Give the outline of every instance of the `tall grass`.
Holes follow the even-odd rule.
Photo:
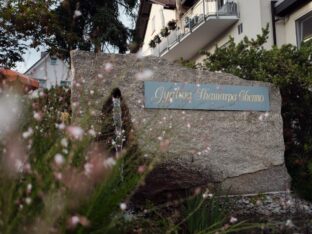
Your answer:
[[[143,158],[134,138],[126,143],[123,150],[117,158],[107,140],[112,138],[111,117],[105,117],[102,121],[104,135],[99,137],[92,128],[83,130],[78,126],[71,126],[70,91],[59,88],[45,90],[37,97],[32,99],[26,96],[21,97],[23,110],[17,118],[19,123],[5,135],[1,135],[0,193],[0,234],[23,233],[153,233],[208,233],[212,231],[225,231],[224,225],[228,222],[226,213],[219,210],[218,204],[212,199],[203,199],[200,195],[183,200],[172,206],[170,201],[166,204],[137,207],[131,203],[131,195],[135,193],[137,187],[141,185],[153,162]],[[88,121],[88,115],[84,120],[85,126],[91,125]],[[240,226],[236,224],[230,227],[237,231]],[[227,232],[232,229],[226,228]]]

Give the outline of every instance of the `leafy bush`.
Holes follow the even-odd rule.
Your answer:
[[[269,31],[267,26],[263,31],[262,35],[258,35],[256,39],[250,39],[246,38],[236,45],[232,37],[225,48],[217,48],[213,54],[205,53],[206,57],[204,63],[204,67],[212,71],[220,71],[230,73],[244,79],[270,82],[280,88],[282,99],[282,115],[284,122],[284,137],[286,149],[285,153],[285,157],[288,170],[293,180],[293,187],[306,198],[312,199],[312,175],[310,170],[312,163],[312,41],[305,42],[298,48],[290,44],[279,47],[274,46],[269,50],[265,50],[263,46],[267,40]]]

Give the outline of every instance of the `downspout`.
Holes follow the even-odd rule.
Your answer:
[[[276,31],[276,27],[275,12],[275,5],[276,1],[271,1],[271,9],[272,25],[273,41],[273,45],[276,46],[277,44]]]

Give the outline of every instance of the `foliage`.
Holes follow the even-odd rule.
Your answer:
[[[155,48],[156,46],[156,44],[154,40],[152,40],[149,42],[149,46],[152,48]]]
[[[6,27],[5,29],[1,30],[0,31],[0,46],[1,50],[0,57],[0,65],[4,67],[14,67],[15,63],[23,60],[22,58],[22,54],[24,53],[26,49],[26,45],[23,44],[18,41],[23,39],[22,35],[16,32],[10,27]],[[0,24],[0,29],[2,28],[1,25],[1,21]],[[0,14],[1,16],[1,12],[0,10]]]
[[[170,30],[175,30],[177,25],[176,26],[176,21],[174,20],[170,20],[172,21],[169,21],[167,25]]]
[[[70,125],[70,91],[57,88],[40,92],[39,97],[32,99],[22,98],[24,104],[28,106],[23,113],[22,121],[18,131],[10,133],[18,140],[12,141],[10,136],[1,141],[0,196],[0,227],[1,233],[19,233],[24,232],[47,233],[53,230],[59,232],[67,232],[79,228],[79,233],[88,233],[93,232],[110,233],[109,230],[116,229],[115,216],[122,216],[124,211],[119,208],[120,204],[126,202],[127,196],[133,192],[143,175],[136,170],[142,162],[134,144],[118,159],[113,159],[107,152],[100,152],[100,159],[97,152],[92,151],[96,145],[102,142],[92,143],[94,136],[91,129],[82,135],[82,130],[77,126]],[[22,160],[21,156],[16,154],[19,148],[28,148],[27,153],[23,159],[23,163],[17,171],[14,166],[18,160]],[[103,166],[107,162],[107,166]]]
[[[220,71],[233,74],[244,79],[270,82],[280,88],[282,99],[282,114],[284,122],[284,138],[286,147],[285,156],[287,166],[289,172],[292,176],[294,188],[307,198],[312,199],[312,175],[309,171],[309,166],[312,162],[312,94],[311,90],[312,84],[312,41],[305,42],[298,48],[292,45],[284,45],[280,47],[273,46],[271,50],[265,50],[264,45],[268,37],[268,27],[263,30],[262,35],[258,35],[256,39],[249,39],[246,37],[236,45],[231,37],[226,47],[222,48],[217,48],[213,54],[206,53],[206,58],[204,62],[204,67],[212,71]]]
[[[161,41],[160,37],[158,36],[160,35],[155,35],[154,39],[152,40],[157,44],[159,44]]]
[[[111,146],[106,143],[110,136],[106,136],[106,130],[103,138],[98,138],[92,128],[85,132],[78,126],[71,125],[70,91],[62,88],[53,88],[39,92],[37,97],[21,97],[24,109],[20,116],[20,124],[1,140],[0,149],[0,227],[1,233],[135,233],[139,232],[144,233],[185,233],[185,223],[189,228],[189,234],[195,230],[199,233],[209,233],[208,230],[229,232],[240,228],[251,228],[256,226],[231,224],[227,222],[225,213],[219,211],[219,206],[214,199],[210,200],[202,198],[201,194],[181,201],[172,201],[168,200],[168,204],[153,206],[148,204],[142,208],[136,207],[131,203],[131,196],[142,183],[150,169],[142,170],[142,168],[151,168],[151,163],[142,157],[133,137],[127,143],[122,154],[117,158],[112,155]],[[106,120],[110,121],[111,101],[107,100],[103,107],[106,118],[102,119],[103,126],[108,126]],[[3,97],[0,95],[0,106]],[[17,94],[9,94],[11,98]],[[125,125],[125,132],[129,131]],[[177,216],[177,212],[183,215]]]
[[[194,69],[202,67],[200,66],[193,61],[189,60],[184,60],[182,57],[179,62],[182,66],[187,67],[191,69]]]
[[[221,228],[224,222],[224,217],[227,217],[229,214],[226,213],[227,211],[223,209],[217,198],[208,199],[206,200],[202,198],[203,197],[198,195],[187,201],[184,208],[185,217],[190,214],[192,214],[186,221],[186,225],[189,233],[196,233],[204,230],[208,228],[213,225],[219,228]]]
[[[132,36],[132,32],[119,20],[119,12],[124,11],[129,15],[134,16],[133,10],[135,9],[138,0],[111,0],[107,1],[85,0],[63,0],[36,1],[28,0],[23,1],[15,0],[8,0],[0,5],[0,34],[2,35],[0,41],[0,47],[2,52],[0,56],[0,65],[8,67],[14,67],[15,63],[22,60],[22,56],[26,48],[25,42],[32,48],[37,48],[41,45],[47,47],[51,53],[55,54],[62,58],[68,59],[70,51],[76,49],[99,52],[112,46],[119,49],[119,53],[125,53],[127,49],[127,40]],[[9,58],[7,62],[4,58]]]
[[[162,37],[167,37],[170,33],[168,27],[164,27],[163,30],[162,28],[160,33]]]

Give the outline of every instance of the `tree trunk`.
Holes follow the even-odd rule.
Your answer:
[[[94,52],[96,53],[100,53],[101,51],[101,43],[100,42],[96,42],[94,45],[95,47]]]

